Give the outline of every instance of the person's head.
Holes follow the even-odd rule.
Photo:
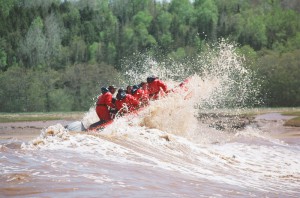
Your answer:
[[[133,84],[132,89],[139,89],[141,87],[138,85],[134,85]]]
[[[122,99],[126,98],[126,92],[125,91],[121,91],[117,94],[116,98],[119,100],[124,100]]]
[[[116,89],[114,85],[110,85],[108,88],[108,89],[113,95],[116,91]]]
[[[101,88],[101,93],[103,94],[108,92],[109,91],[108,88],[104,87]]]
[[[145,82],[141,82],[139,86],[144,90],[148,89],[147,88],[147,83]]]
[[[138,85],[134,85],[133,87],[132,85],[131,94],[135,94],[136,92],[139,88],[139,86]]]
[[[119,88],[118,91],[118,93],[123,92],[124,92],[124,89],[123,88]]]
[[[131,93],[132,86],[128,85],[126,89],[127,93]]]
[[[152,83],[156,78],[157,80],[157,77],[153,75],[149,76],[147,78],[147,83]]]

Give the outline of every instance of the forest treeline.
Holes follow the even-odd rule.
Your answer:
[[[246,57],[247,66],[256,72],[261,82],[261,96],[267,106],[300,106],[300,2],[296,0],[175,0],[166,1],[146,0],[47,0],[0,0],[0,112],[59,111],[79,111],[86,110],[92,105],[101,84],[116,83],[116,79],[122,79],[121,67],[123,58],[132,56],[136,53],[145,53],[156,59],[167,58],[176,61],[191,59],[201,53],[205,48],[206,44],[217,42],[219,38],[225,38],[238,44],[240,52]]]

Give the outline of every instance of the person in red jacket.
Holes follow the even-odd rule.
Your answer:
[[[132,92],[131,95],[135,97],[138,101],[140,101],[142,106],[145,106],[149,104],[149,95],[147,90],[144,88],[146,88],[145,85],[143,89],[142,84],[142,82],[140,86],[134,85],[131,92]]]
[[[116,107],[117,110],[122,113],[126,113],[131,112],[135,110],[139,107],[139,101],[135,99],[132,95],[128,94],[126,94],[126,92],[122,90],[117,94]]]
[[[106,122],[112,119],[110,115],[109,108],[113,108],[114,106],[112,102],[112,95],[107,88],[103,87],[101,89],[102,95],[99,96],[96,105],[96,112],[100,120],[101,121]]]
[[[112,95],[112,103],[114,107],[110,108],[110,110],[109,110],[111,118],[114,119],[115,115],[117,112],[116,107],[115,109],[115,105],[116,97],[115,99],[114,95],[117,89],[116,88],[114,85],[110,85],[108,88],[109,91]]]
[[[159,96],[164,94],[168,92],[167,87],[167,85],[162,81],[157,78],[158,77],[153,76],[149,76],[148,78],[147,76],[148,90],[150,99],[151,99],[155,100],[159,98]]]
[[[148,100],[149,100],[148,83],[147,82],[144,82],[140,83],[140,87],[142,91],[143,89],[144,95],[146,95]]]

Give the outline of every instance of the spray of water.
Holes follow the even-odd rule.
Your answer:
[[[201,77],[206,83],[211,84],[205,87],[209,89],[209,93],[203,98],[199,102],[201,108],[231,108],[244,107],[254,105],[260,103],[260,101],[257,97],[259,93],[259,87],[254,85],[255,73],[246,68],[244,64],[245,60],[243,56],[238,55],[236,51],[236,45],[232,44],[229,44],[222,39],[218,45],[208,51],[203,55],[198,57],[200,58],[199,62],[202,62],[202,67],[201,69],[202,73]]]
[[[222,40],[214,46],[208,46],[206,51],[187,63],[180,63],[172,61],[168,59],[164,61],[157,61],[148,55],[136,54],[135,58],[124,60],[121,68],[123,72],[125,81],[123,86],[138,84],[146,79],[150,75],[156,75],[167,83],[170,93],[156,101],[151,101],[149,106],[136,116],[138,120],[135,124],[142,127],[146,127],[152,129],[158,129],[165,132],[182,136],[193,140],[197,139],[212,139],[208,134],[215,134],[214,132],[206,133],[212,129],[205,125],[199,126],[199,115],[210,112],[218,116],[220,112],[224,116],[224,109],[228,113],[232,108],[235,111],[247,106],[249,101],[258,101],[257,97],[259,89],[253,85],[252,81],[255,77],[254,73],[244,66],[244,58],[236,53],[236,45]],[[82,120],[83,125],[87,127],[91,124],[99,120],[95,112],[95,108],[91,107]],[[184,88],[179,88],[179,84],[186,80]],[[223,137],[219,133],[217,136]]]
[[[259,89],[253,85],[252,81],[255,77],[254,73],[244,66],[244,58],[236,53],[236,45],[222,40],[214,46],[208,46],[206,51],[193,60],[186,64],[175,62],[168,60],[159,62],[147,55],[137,54],[135,59],[123,60],[122,70],[126,80],[123,86],[138,84],[146,79],[150,75],[156,75],[167,83],[169,90],[174,90],[166,96],[157,101],[151,101],[149,107],[144,110],[144,114],[139,116],[140,121],[137,123],[141,126],[158,129],[173,134],[181,135],[193,139],[199,135],[199,128],[197,120],[200,113],[206,112],[208,110],[218,113],[224,109],[228,112],[228,108],[238,109],[247,106],[249,101],[255,101],[258,103],[257,97]],[[94,109],[91,108],[83,119],[84,126],[89,124],[97,119]],[[188,80],[185,85],[185,90],[177,87],[184,79]]]
[[[126,84],[137,84],[145,80],[148,75],[155,75],[168,82],[169,86],[172,88],[189,76],[192,82],[187,87],[194,92],[193,100],[202,109],[238,108],[255,105],[261,103],[260,99],[258,99],[259,89],[258,85],[254,85],[255,73],[245,67],[245,58],[236,52],[237,45],[221,39],[218,43],[207,47],[206,51],[187,63],[183,63],[173,62],[167,58],[167,60],[158,62],[151,57],[146,55],[137,54],[137,58],[123,61],[122,70],[127,80]]]

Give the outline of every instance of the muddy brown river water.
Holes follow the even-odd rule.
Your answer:
[[[121,118],[110,127],[100,133],[78,133],[70,132],[64,129],[64,121],[55,121],[43,123],[16,123],[9,129],[9,124],[1,124],[0,165],[1,169],[0,184],[0,196],[5,197],[147,197],[153,196],[160,197],[300,197],[300,157],[299,129],[286,127],[282,125],[284,119],[290,119],[279,114],[267,114],[256,117],[255,123],[240,130],[228,132],[217,130],[201,123],[198,123],[196,130],[189,134],[173,134],[156,129],[151,129],[135,124],[134,118],[129,122]]]

